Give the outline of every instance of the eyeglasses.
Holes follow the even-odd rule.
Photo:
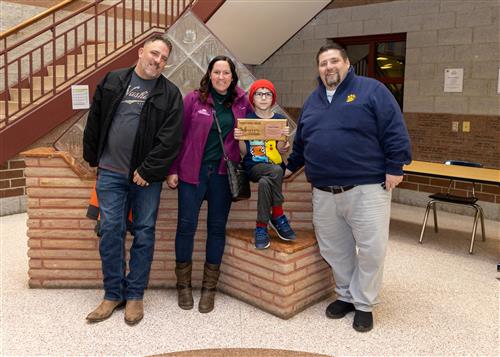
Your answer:
[[[267,98],[271,98],[273,97],[273,93],[271,92],[255,92],[254,95],[254,97],[263,98],[261,99]]]

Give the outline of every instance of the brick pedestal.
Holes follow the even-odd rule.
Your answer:
[[[297,242],[285,242],[281,240],[272,232],[271,237],[271,246],[265,250],[256,250],[253,243],[253,230],[247,229],[230,229],[227,233],[227,241],[220,280],[219,289],[224,292],[281,318],[288,319],[307,307],[333,294],[334,282],[331,269],[320,255],[316,239],[312,231],[297,231]]]

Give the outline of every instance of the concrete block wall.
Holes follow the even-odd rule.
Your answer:
[[[401,0],[351,6],[345,1],[335,2],[319,14],[267,60],[262,65],[252,67],[256,77],[268,78],[276,84],[280,104],[291,113],[298,113],[304,101],[316,86],[317,71],[315,57],[320,46],[335,38],[392,33],[407,33],[404,102],[403,108],[413,143],[414,159],[439,162],[449,159],[458,159],[482,162],[487,167],[500,168],[498,157],[498,143],[500,123],[500,96],[497,92],[498,76],[500,65],[500,2],[496,0]],[[444,93],[444,68],[464,68],[464,89],[462,93]],[[444,152],[435,147],[443,138],[448,144],[450,149]],[[465,133],[461,130],[463,121],[470,121],[471,133]],[[451,132],[451,121],[459,121],[459,132]],[[484,145],[497,148],[485,150]],[[448,157],[450,151],[458,156]],[[448,125],[443,128],[443,118]]]
[[[13,3],[6,1],[1,0],[0,3],[0,11],[2,15],[0,19],[0,32],[4,32],[9,29],[22,22],[46,10],[45,7],[29,5],[25,4]]]

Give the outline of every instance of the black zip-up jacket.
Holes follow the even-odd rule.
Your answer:
[[[130,179],[136,169],[142,178],[148,182],[155,182],[164,180],[172,163],[175,159],[180,149],[182,138],[182,123],[183,103],[182,96],[178,88],[161,74],[156,82],[155,86],[144,104],[141,112],[139,125],[134,142],[130,168]],[[98,166],[100,158],[106,145],[109,129],[117,109],[125,93],[135,67],[109,72],[97,87],[92,102],[83,136],[83,158],[93,167]]]

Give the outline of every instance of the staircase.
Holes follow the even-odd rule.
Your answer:
[[[104,42],[97,44],[88,44],[80,46],[77,54],[66,54],[63,58],[63,64],[61,60],[42,69],[40,75],[35,75],[31,77],[29,82],[13,85],[8,90],[8,97],[9,113],[14,113],[9,117],[11,122],[20,117],[15,111],[28,107],[28,105],[37,102],[44,95],[52,96],[55,88],[56,92],[65,84],[67,86],[75,82],[74,79],[80,79],[86,70],[96,68],[95,64],[102,60],[107,61],[111,57],[116,56],[118,49],[122,51],[130,46],[118,44],[119,47],[115,47],[113,43],[109,43],[107,51]],[[4,118],[6,113],[3,111]],[[1,104],[5,105],[3,101]]]
[[[189,7],[201,18],[208,19],[224,1],[168,0],[94,0],[90,3],[80,1],[83,5],[75,11],[74,6],[78,0],[64,0],[60,4],[0,35],[0,163],[4,162],[41,137],[77,113],[71,106],[70,88],[72,84],[88,84],[92,96],[96,85],[109,70],[133,65],[137,59],[137,51],[145,39],[155,33],[164,33]],[[71,12],[67,8],[72,3]]]
[[[88,45],[80,46],[78,54],[69,54],[64,57],[66,63],[46,66],[41,72],[46,72],[46,75],[31,76],[31,83],[27,83],[27,87],[17,84],[8,89],[8,102],[9,109],[8,113],[13,113],[9,118],[11,123],[22,116],[15,112],[28,107],[33,103],[36,103],[44,94],[52,97],[54,88],[60,87],[73,77],[76,79],[87,69],[92,66],[98,61],[103,59],[110,53],[115,50],[112,43],[108,45],[108,51],[106,54],[105,44],[97,44],[97,51],[94,45],[90,44]],[[5,118],[6,114],[4,108],[6,102],[0,102],[1,108],[0,120]],[[6,125],[6,121],[2,120],[0,125],[0,129]]]

